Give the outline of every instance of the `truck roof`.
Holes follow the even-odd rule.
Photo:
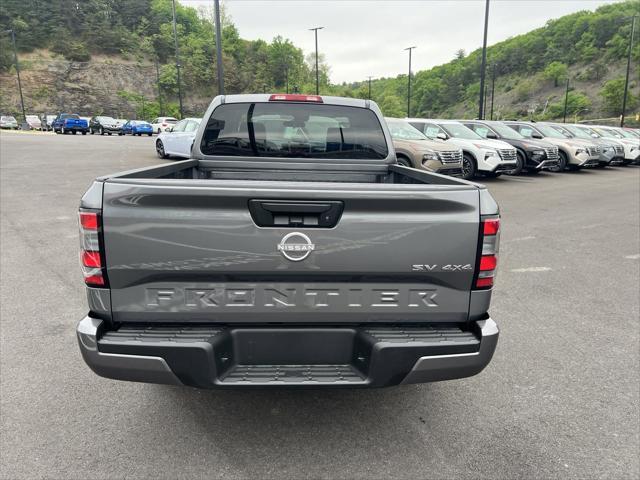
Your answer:
[[[280,101],[278,100],[270,100],[273,95],[289,95],[287,94],[273,94],[267,93],[265,94],[238,94],[222,96],[222,103],[258,103],[262,102],[266,103],[272,101]],[[350,98],[319,95],[308,95],[315,97],[320,97],[323,104],[349,106],[364,108],[369,108],[373,101],[354,98]],[[296,100],[290,100],[294,102]]]

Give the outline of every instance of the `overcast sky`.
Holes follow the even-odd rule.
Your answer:
[[[450,61],[460,47],[468,53],[482,46],[485,0],[397,0],[393,1],[351,0],[222,0],[242,38],[270,40],[278,34],[289,39],[306,54],[314,50],[314,35],[308,28],[319,26],[325,27],[319,33],[319,51],[323,54],[331,68],[331,82],[336,83],[365,80],[369,75],[375,77],[393,77],[408,70],[408,53],[402,50],[410,46],[418,47],[413,52],[412,71],[422,70]],[[491,0],[488,39],[489,45],[542,26],[550,19],[585,9],[593,10],[601,5],[614,2],[609,0]],[[183,4],[193,6],[211,6],[214,0],[178,0]]]

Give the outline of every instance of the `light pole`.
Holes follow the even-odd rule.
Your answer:
[[[218,92],[219,96],[224,94],[224,89],[222,49],[222,36],[220,20],[220,9],[219,0],[215,0],[214,4],[215,8],[215,23],[216,45],[217,74]]]
[[[180,65],[178,39],[177,34],[176,15],[176,11],[175,0],[172,0],[173,24],[173,28],[175,48],[176,65],[178,86],[179,106],[180,117],[183,118],[183,110],[182,93]]]
[[[316,83],[316,95],[319,95],[319,72],[318,49],[318,30],[325,28],[321,26],[322,27],[317,27],[309,29],[310,31],[314,31],[315,37],[315,63]]]
[[[567,109],[568,102],[569,84],[569,78],[568,76],[566,82],[565,97],[564,108],[563,119],[563,123],[566,123]]]
[[[494,114],[494,101],[495,87],[496,69],[496,65],[494,62],[492,69],[492,78],[491,97],[490,118],[492,120],[493,120]]]
[[[485,9],[485,15],[484,32],[483,45],[481,66],[480,85],[479,112],[479,119],[484,119],[484,104],[483,100],[485,80],[486,59],[487,37],[488,29],[489,7],[490,0],[486,0]]]
[[[371,100],[371,84],[372,76],[368,76],[368,99]]]
[[[26,115],[23,96],[20,75],[19,63],[17,54],[17,50],[15,38],[15,33],[13,29],[4,31],[4,33],[11,33],[11,38],[14,56],[14,62],[16,70],[21,106],[23,117],[23,129],[26,124]]]
[[[628,59],[626,71],[625,85],[624,89],[622,109],[620,124],[620,128],[624,127],[626,105],[627,99],[629,81],[630,67],[632,55],[633,38],[634,34],[636,17],[635,15],[631,17],[632,25],[629,40],[629,44]]]
[[[164,115],[162,100],[159,72],[159,64],[158,59],[156,56],[155,63],[156,76],[157,86],[158,97],[159,111],[160,115]]]
[[[403,50],[408,50],[409,54],[408,80],[408,84],[407,105],[407,117],[410,117],[410,113],[411,91],[411,72],[412,50],[418,47],[415,46],[411,46],[413,47],[408,47]]]

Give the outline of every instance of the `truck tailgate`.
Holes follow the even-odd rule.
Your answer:
[[[474,186],[461,186],[279,182],[198,181],[139,181],[107,180],[103,192],[103,232],[114,322],[328,323],[407,322],[466,322],[478,246],[479,192]],[[339,202],[344,209],[335,226],[329,228],[301,226],[258,226],[248,207],[251,200],[262,202]],[[308,255],[298,262],[286,258],[285,252],[295,259]]]

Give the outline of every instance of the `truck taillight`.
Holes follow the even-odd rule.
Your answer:
[[[499,248],[500,220],[498,217],[489,217],[481,219],[481,227],[482,237],[481,242],[482,248],[477,267],[477,276],[475,282],[475,289],[488,289],[493,287],[497,269],[497,256]]]
[[[274,94],[270,96],[269,101],[281,101],[304,102],[308,102],[323,103],[322,97],[315,95],[293,94]]]
[[[103,258],[101,247],[101,218],[99,213],[80,209],[79,214],[80,240],[80,257],[81,267],[86,286],[97,287],[106,287],[106,279]]]

